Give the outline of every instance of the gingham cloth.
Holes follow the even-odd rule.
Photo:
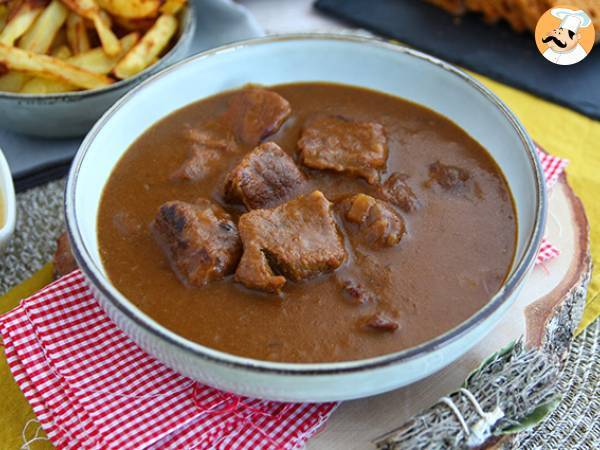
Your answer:
[[[22,302],[19,307],[0,317],[0,330],[8,363],[14,377],[33,409],[46,434],[58,449],[162,449],[292,449],[300,447],[315,433],[335,409],[336,404],[282,403],[257,400],[226,393],[193,381],[173,371],[147,354],[128,338],[105,314],[94,299],[81,273],[75,271]],[[538,150],[549,188],[555,183],[567,162]],[[559,254],[558,250],[544,240],[537,261],[542,262]]]
[[[252,399],[229,394],[192,381],[168,368],[139,348],[109,319],[94,299],[80,271],[75,271],[22,302],[19,307],[0,317],[0,328],[8,364],[16,381],[31,405],[41,425],[51,441],[59,449],[174,449],[293,449],[302,446],[318,429],[334,410],[336,404],[282,403]]]
[[[556,182],[568,164],[568,160],[549,155],[538,146],[535,147],[544,173],[547,191],[549,191]],[[553,258],[557,257],[560,253],[558,248],[551,244],[548,240],[543,238],[537,256],[536,264],[541,264]]]

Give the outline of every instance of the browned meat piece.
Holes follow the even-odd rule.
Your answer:
[[[170,201],[161,206],[155,219],[152,224],[153,235],[165,254],[173,270],[184,284],[201,287],[211,281],[220,279],[234,271],[242,251],[241,243],[237,229],[229,214],[220,207],[205,199],[199,199],[193,204],[180,201]]]
[[[399,323],[383,313],[377,313],[372,316],[366,319],[364,323],[366,328],[368,329],[387,332],[392,332],[396,331],[399,327]]]
[[[398,244],[402,238],[405,232],[405,227],[403,219],[398,215],[388,203],[374,198],[365,194],[357,194],[342,201],[340,204],[343,216],[348,223],[358,225],[358,230],[357,234],[370,246],[392,246]],[[350,233],[354,229],[350,227]]]
[[[213,171],[213,164],[217,162],[220,158],[220,152],[216,150],[204,147],[194,146],[188,159],[171,175],[171,179],[178,179],[194,181],[199,181]]]
[[[407,183],[408,176],[397,172],[395,172],[380,186],[380,192],[384,199],[397,206],[406,212],[411,212],[416,210],[420,205],[418,200],[412,189]]]
[[[192,142],[190,157],[171,175],[171,179],[180,179],[194,181],[198,181],[213,172],[218,166],[218,162],[224,153],[236,151],[236,147],[233,138],[226,133],[218,123],[209,124],[205,129],[190,128],[187,135]]]
[[[367,288],[361,283],[352,279],[347,278],[345,279],[338,279],[338,282],[346,294],[350,301],[357,304],[369,304],[377,302],[377,297],[371,290]]]
[[[291,107],[287,100],[276,93],[263,88],[253,87],[248,87],[234,96],[225,115],[226,119],[230,124],[239,142],[248,146],[255,146],[267,137],[277,132],[291,113]]]
[[[53,259],[54,274],[55,278],[59,278],[77,269],[78,267],[72,253],[70,244],[67,233],[65,232],[57,239],[57,247]]]
[[[369,183],[374,184],[379,178],[379,170],[386,168],[387,156],[387,142],[383,126],[377,123],[369,122],[361,122],[337,116],[324,116],[311,120],[305,128],[298,143],[303,163],[309,167],[319,169],[329,169],[365,178]]]
[[[470,173],[461,168],[444,164],[439,161],[437,161],[429,166],[429,179],[425,184],[426,187],[430,187],[435,183],[447,190],[457,190],[462,189],[470,178]]]
[[[236,273],[236,280],[250,288],[273,292],[278,292],[286,282],[286,278],[297,282],[335,269],[340,266],[346,257],[343,241],[333,217],[332,205],[319,190],[290,201],[273,209],[259,209],[251,211],[241,216],[238,226],[244,247],[244,252]]]
[[[258,146],[250,153],[230,172],[225,181],[225,197],[230,201],[241,200],[248,209],[271,208],[291,199],[299,192],[306,180],[304,176],[297,167],[291,157],[276,144],[271,142],[267,142]]]

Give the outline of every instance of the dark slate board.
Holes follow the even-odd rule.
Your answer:
[[[460,18],[456,18],[436,7],[419,0],[316,0],[315,7],[326,13],[372,31],[383,36],[394,39],[448,61],[580,112],[595,119],[600,119],[600,46],[595,47],[584,61],[571,66],[558,66],[549,62],[539,54],[532,35],[527,33],[519,34],[514,32],[504,22],[493,26],[486,24],[477,14],[468,14]]]

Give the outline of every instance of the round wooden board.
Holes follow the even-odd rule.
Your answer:
[[[436,374],[409,386],[392,392],[368,398],[342,403],[327,423],[325,429],[308,442],[308,449],[346,450],[371,448],[374,439],[401,425],[415,415],[431,406],[441,397],[457,389],[468,374],[488,356],[521,336],[525,336],[527,343],[564,356],[574,332],[581,318],[585,302],[585,295],[591,272],[591,260],[589,246],[589,227],[582,204],[568,184],[564,174],[549,193],[549,212],[546,236],[560,251],[560,256],[534,268],[518,298],[507,314],[489,335],[464,356]]]

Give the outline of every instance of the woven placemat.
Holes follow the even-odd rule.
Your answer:
[[[51,182],[36,188],[17,194],[17,220],[15,232],[5,253],[0,258],[0,295],[4,294],[11,288],[32,276],[39,269],[50,260],[56,248],[56,239],[64,230],[63,202],[65,179]]]
[[[559,391],[564,395],[559,405],[547,419],[531,431],[518,434],[512,445],[514,449],[596,449],[600,448],[600,319],[597,319],[572,341],[568,360],[564,367],[559,384]]]
[[[568,360],[564,367],[560,382],[560,390],[563,394],[563,399],[560,405],[546,420],[531,431],[522,433],[509,445],[516,449],[589,449],[600,448],[600,422],[597,415],[600,407],[600,318],[591,325],[573,341]],[[18,213],[16,232],[6,252],[0,259],[0,296],[12,287],[28,278],[48,261],[54,252],[56,239],[64,229],[63,208],[64,180],[59,180],[17,195]]]

